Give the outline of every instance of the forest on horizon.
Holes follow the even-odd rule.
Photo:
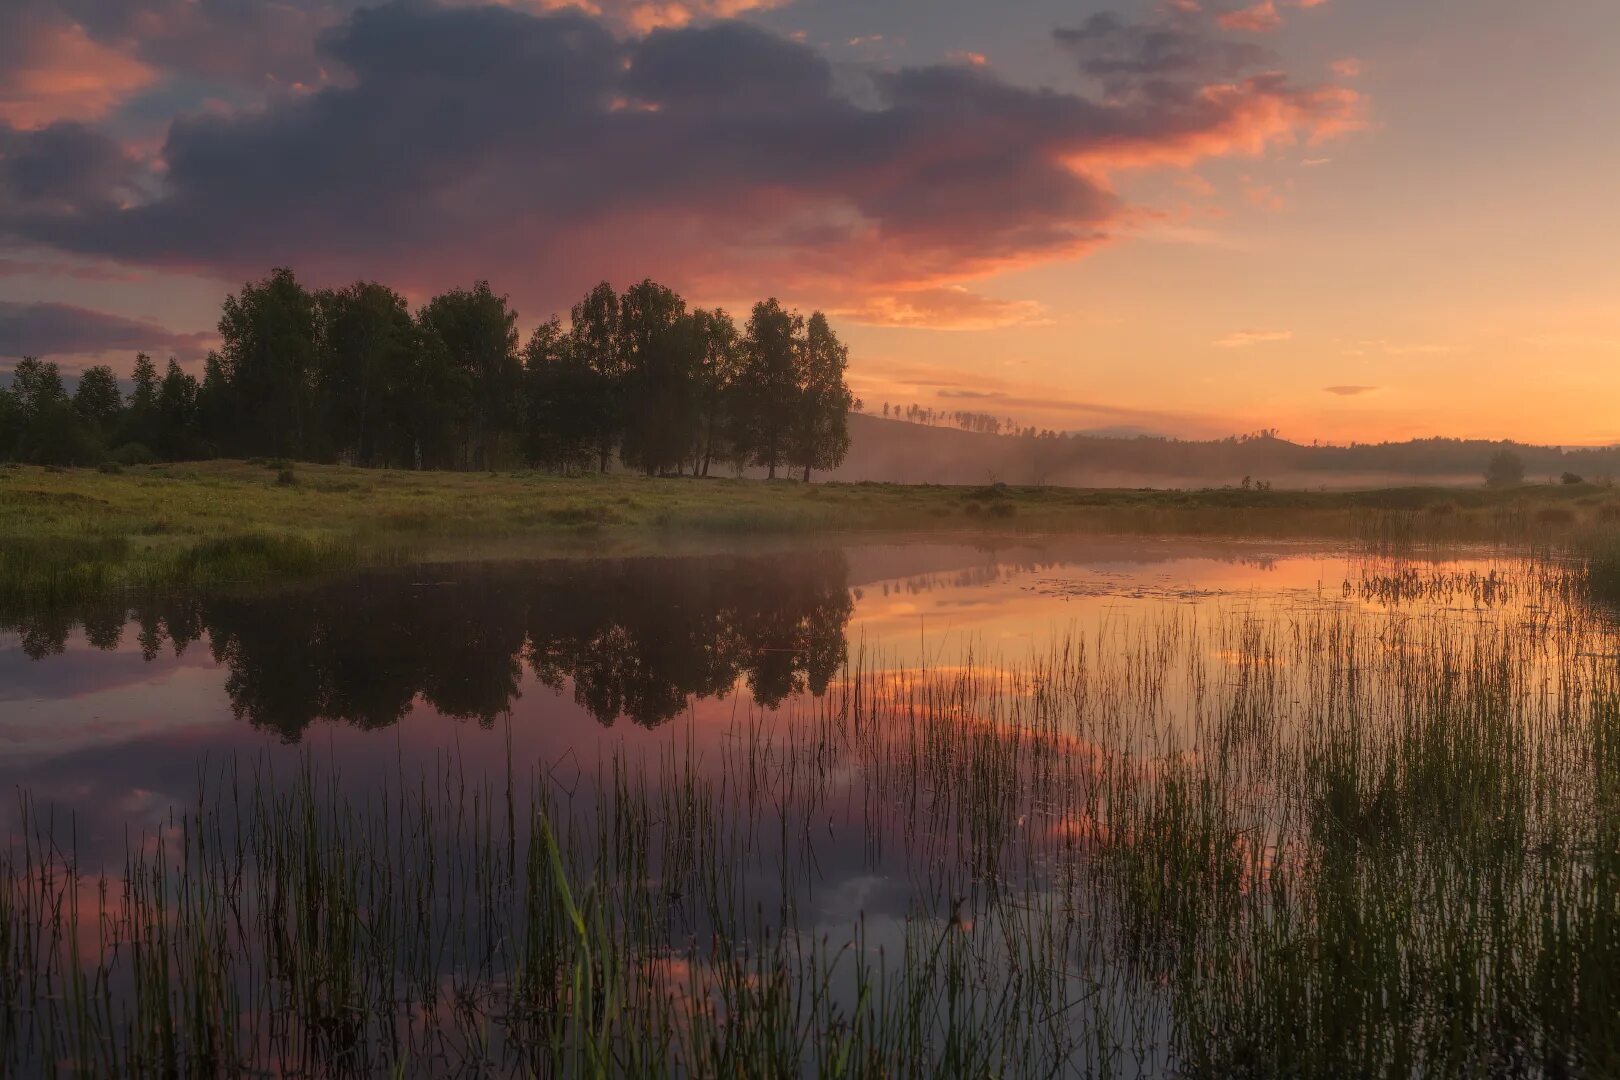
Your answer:
[[[1018,485],[1093,486],[1241,486],[1246,482],[1281,486],[1349,486],[1359,477],[1375,483],[1481,483],[1494,458],[1505,453],[1518,461],[1524,482],[1565,482],[1570,478],[1603,484],[1620,477],[1620,446],[1564,448],[1497,440],[1434,437],[1402,441],[1340,445],[1295,443],[1270,430],[1201,441],[1146,434],[1122,435],[1041,430],[1004,421],[992,432],[982,413],[940,414],[935,423],[894,409],[889,417],[867,414],[850,418],[851,449],[847,461],[833,473],[836,479],[955,484],[1001,482]]]
[[[170,359],[163,375],[146,352],[136,355],[127,394],[113,368],[101,364],[82,371],[71,394],[57,364],[24,356],[0,393],[0,459],[68,466],[262,456],[374,466],[476,470],[531,466],[566,471],[608,470],[612,460],[648,475],[708,475],[714,465],[809,472],[837,467],[848,450],[847,416],[857,405],[846,382],[847,350],[821,312],[802,315],[771,299],[757,302],[741,327],[723,309],[690,309],[678,293],[647,278],[620,293],[603,281],[572,307],[567,327],[555,314],[520,345],[516,311],[484,281],[434,296],[413,313],[402,293],[371,280],[312,292],[283,267],[225,299],[219,323],[221,346],[208,354],[200,381]]]
[[[290,270],[278,269],[225,299],[219,323],[221,346],[207,356],[200,380],[170,359],[164,372],[143,352],[125,379],[105,364],[66,376],[55,363],[25,357],[0,379],[0,459],[54,465],[132,464],[227,457],[270,457],[400,468],[479,469],[534,467],[574,473],[622,468],[654,475],[825,473],[836,479],[910,483],[987,483],[1074,486],[1296,486],[1477,481],[1500,455],[1510,454],[1522,479],[1607,482],[1620,475],[1620,446],[1574,448],[1443,437],[1342,445],[1291,442],[1274,429],[1201,441],[1146,433],[1042,430],[993,413],[884,402],[867,410],[847,385],[848,352],[821,311],[805,316],[770,299],[757,303],[741,327],[722,309],[689,308],[681,295],[649,278],[618,292],[604,281],[571,307],[567,322],[553,315],[520,344],[516,311],[485,282],[435,295],[414,312],[400,292],[368,280],[339,289],[309,290]]]

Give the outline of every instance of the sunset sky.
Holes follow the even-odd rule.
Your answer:
[[[125,374],[137,348],[201,369],[224,294],[282,264],[315,286],[382,279],[416,300],[483,277],[512,298],[525,331],[606,278],[620,287],[647,275],[740,316],[762,295],[827,312],[851,348],[851,382],[871,411],[888,402],[990,412],[1043,426],[1209,436],[1272,428],[1297,441],[1366,441],[1438,434],[1572,444],[1620,442],[1619,4],[1612,0],[1158,0],[1107,4],[1063,0],[642,0],[358,3],[346,0],[7,0],[0,4],[0,369],[29,352],[74,369],[105,360]]]

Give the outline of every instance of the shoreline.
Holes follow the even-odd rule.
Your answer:
[[[209,461],[127,468],[120,472],[21,466],[0,467],[0,599],[31,601],[67,600],[128,589],[205,587],[289,578],[489,551],[536,555],[596,554],[605,548],[650,551],[801,537],[954,536],[974,541],[1025,542],[1042,535],[1097,533],[1352,538],[1378,548],[1430,541],[1555,543],[1620,520],[1620,491],[1594,485],[1531,485],[1508,489],[1419,487],[1339,491],[1212,489],[1088,489],[673,478],[617,474],[566,477],[548,473],[413,472],[325,465]]]

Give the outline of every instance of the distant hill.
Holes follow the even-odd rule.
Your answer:
[[[1479,485],[1489,458],[1504,447],[1516,451],[1524,462],[1527,482],[1546,482],[1568,471],[1594,482],[1620,477],[1620,447],[1570,449],[1483,440],[1433,438],[1398,442],[1341,446],[1301,445],[1267,434],[1194,442],[1149,435],[1123,437],[1098,434],[995,435],[854,414],[850,418],[851,448],[844,465],[832,475],[839,480],[955,484],[1007,483],[1089,487],[1216,487],[1241,484],[1245,477],[1281,488],[1356,488],[1412,484]]]

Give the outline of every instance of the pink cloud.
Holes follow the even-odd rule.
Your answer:
[[[1283,24],[1274,0],[1261,0],[1251,6],[1221,14],[1216,18],[1219,25],[1226,29],[1254,32],[1268,32],[1278,28]]]
[[[1260,33],[1278,30],[1284,23],[1278,6],[1303,10],[1312,9],[1326,4],[1329,0],[1259,0],[1250,6],[1225,12],[1217,16],[1216,22],[1225,29]]]
[[[66,277],[77,280],[103,282],[133,282],[142,280],[145,276],[138,271],[105,265],[90,264],[86,265],[44,261],[0,258],[0,277]]]
[[[1167,166],[1187,167],[1207,158],[1259,155],[1271,146],[1302,140],[1315,144],[1364,127],[1364,99],[1352,89],[1327,85],[1303,89],[1292,88],[1279,74],[1257,75],[1237,82],[1202,87],[1182,126],[1156,134],[1152,139],[1121,137],[1075,154],[1070,160],[1077,169],[1107,172],[1116,169]]]
[[[97,120],[135,93],[153,84],[159,75],[152,67],[122,52],[93,41],[79,23],[28,23],[20,15],[9,32],[17,35],[6,52],[17,53],[7,62],[0,62],[0,122],[21,130],[36,130],[61,120],[82,121]]]
[[[1271,185],[1245,177],[1243,181],[1243,191],[1245,199],[1253,206],[1261,210],[1278,211],[1287,209],[1287,199]]]
[[[997,299],[980,295],[960,286],[942,286],[894,293],[868,296],[847,304],[825,304],[830,313],[871,325],[957,330],[985,330],[1040,323],[1047,320],[1046,308],[1034,301]]]
[[[593,16],[607,18],[638,33],[646,33],[656,29],[679,28],[700,20],[732,18],[749,12],[768,10],[784,6],[790,0],[503,0],[513,6],[541,12],[574,10]]]

